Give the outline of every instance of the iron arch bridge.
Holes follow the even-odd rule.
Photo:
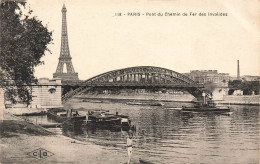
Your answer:
[[[63,97],[67,99],[75,95],[81,93],[85,90],[91,88],[107,88],[105,89],[114,88],[130,88],[134,89],[163,88],[169,89],[172,88],[178,88],[183,89],[187,91],[197,98],[200,98],[202,94],[202,90],[201,90],[204,86],[198,84],[191,79],[184,75],[174,71],[167,69],[159,67],[147,66],[141,66],[137,67],[132,67],[121,69],[110,71],[93,77],[87,80],[72,84],[63,83],[63,85],[74,85],[81,86],[72,92],[68,95]]]

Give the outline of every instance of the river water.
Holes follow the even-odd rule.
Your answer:
[[[132,125],[136,125],[136,131],[133,140],[133,159],[140,159],[154,163],[184,163],[182,164],[191,163],[215,163],[219,164],[226,163],[259,163],[260,134],[259,117],[259,106],[238,106],[232,105],[230,113],[221,114],[188,112],[184,112],[174,107],[188,106],[192,104],[177,103],[175,102],[163,102],[165,106],[151,106],[127,105],[127,100],[107,100],[83,102],[79,99],[74,101],[69,106],[75,109],[80,109],[80,113],[87,113],[87,110],[102,109],[110,110],[110,113],[115,113],[116,111],[120,114],[128,115],[132,121]],[[85,142],[91,142],[94,144],[100,145],[109,150],[114,151],[120,156],[126,155],[126,139],[128,135],[126,131],[116,130],[87,129],[77,130],[68,130],[64,129],[60,132],[66,136]]]

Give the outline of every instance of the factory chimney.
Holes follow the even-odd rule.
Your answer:
[[[240,80],[240,73],[239,60],[237,60],[237,80]]]

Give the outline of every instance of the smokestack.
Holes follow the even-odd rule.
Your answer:
[[[239,60],[237,60],[237,80],[240,80],[240,73]]]

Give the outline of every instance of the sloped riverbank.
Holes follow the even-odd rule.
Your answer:
[[[99,145],[96,145],[89,142],[81,142],[71,138],[56,134],[48,130],[33,124],[28,123],[24,121],[18,119],[7,113],[5,113],[4,119],[0,124],[1,131],[0,136],[0,163],[36,163],[40,162],[45,163],[102,163],[106,160],[106,163],[125,163],[128,158],[126,152],[118,152],[109,150]],[[47,151],[44,158],[38,155],[36,151],[41,149],[43,151]]]

